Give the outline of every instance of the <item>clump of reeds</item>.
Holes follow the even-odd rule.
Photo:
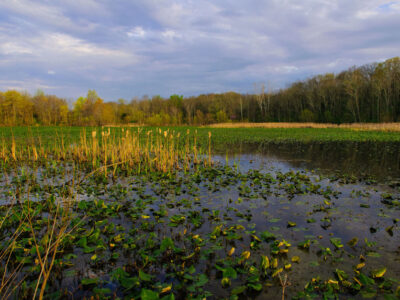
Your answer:
[[[182,169],[186,170],[192,166],[202,162],[206,165],[211,165],[211,132],[209,136],[208,154],[203,155],[197,144],[197,130],[191,135],[189,129],[184,137],[170,129],[163,130],[159,128],[152,130],[145,130],[141,128],[124,128],[111,130],[102,128],[90,132],[89,136],[84,128],[78,139],[67,146],[63,135],[55,135],[52,145],[43,145],[40,138],[36,140],[32,138],[30,142],[18,145],[13,137],[9,148],[3,138],[0,154],[0,161],[11,164],[26,163],[34,163],[39,164],[48,160],[59,161],[69,161],[81,165],[89,166],[94,170],[101,169],[106,177],[111,169],[114,175],[118,169],[133,170],[138,173],[151,171],[170,172]]]
[[[23,231],[23,228],[26,223],[26,217],[20,218],[18,224],[15,225],[15,229],[13,233],[9,237],[8,241],[3,241],[0,253],[0,260],[5,262],[1,269],[0,296],[6,300],[22,282],[23,278],[18,278],[19,274],[23,267],[23,263],[21,260],[18,264],[11,267],[10,265],[14,251],[17,247],[17,241]],[[0,230],[3,230],[3,226],[8,220],[12,213],[12,209],[15,203],[15,197],[6,210],[0,221]]]
[[[53,195],[39,204],[32,201],[28,190],[22,202],[14,195],[9,203],[2,206],[3,212],[0,218],[0,229],[13,230],[9,237],[1,243],[0,252],[0,261],[2,261],[0,272],[0,295],[1,299],[8,299],[15,296],[20,292],[21,284],[25,281],[28,276],[33,275],[37,277],[36,283],[32,288],[30,297],[33,299],[43,299],[45,295],[46,287],[60,253],[60,247],[67,238],[77,227],[79,223],[72,226],[74,198],[71,194],[69,198],[57,199]],[[19,256],[21,239],[29,239],[31,249],[25,248],[21,259],[15,259]],[[26,259],[34,259],[34,267],[28,269],[24,268]]]

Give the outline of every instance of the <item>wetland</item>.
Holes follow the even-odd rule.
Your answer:
[[[11,134],[3,129],[3,146],[0,152],[1,169],[0,254],[2,282],[0,292],[3,298],[18,299],[44,298],[51,299],[303,299],[366,298],[398,299],[400,291],[400,156],[398,137],[395,133],[375,133],[333,130],[302,129],[297,131],[267,130],[177,128],[87,128],[73,128],[63,132],[51,128],[24,130],[19,128]],[[310,130],[316,133],[313,139],[305,138]],[[285,139],[275,139],[280,134]]]

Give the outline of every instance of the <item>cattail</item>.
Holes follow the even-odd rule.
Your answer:
[[[14,135],[12,138],[11,153],[14,160],[15,161],[17,160],[16,155],[16,144],[14,139]]]
[[[37,161],[38,160],[38,156],[37,151],[35,146],[33,146],[33,148],[34,160]]]

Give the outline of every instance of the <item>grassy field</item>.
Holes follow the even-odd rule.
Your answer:
[[[369,142],[400,142],[400,132],[383,130],[366,130],[343,128],[264,128],[260,127],[250,128],[226,128],[204,127],[194,127],[180,126],[178,127],[161,127],[162,130],[168,130],[182,136],[186,135],[197,136],[197,142],[206,147],[209,140],[209,133],[211,133],[211,139],[214,146],[239,143],[267,143],[272,142],[276,143],[297,142],[330,142],[334,141]],[[8,141],[14,136],[17,143],[25,143],[33,138],[40,141],[45,144],[52,144],[55,139],[62,137],[66,143],[72,143],[80,138],[83,127],[4,127],[0,129],[0,139]],[[156,131],[157,127],[130,127],[129,130],[136,132],[139,130],[142,138],[145,138],[147,131]],[[86,127],[86,133],[89,138],[94,129],[100,134],[101,127]],[[117,136],[122,134],[121,127],[111,127],[111,132]]]

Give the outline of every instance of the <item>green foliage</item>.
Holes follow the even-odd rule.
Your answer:
[[[221,110],[219,110],[216,114],[216,118],[215,118],[217,123],[223,123],[228,121],[228,118],[225,111]]]
[[[301,113],[299,119],[303,122],[313,122],[317,119],[316,118],[313,112],[308,109],[304,109]]]

